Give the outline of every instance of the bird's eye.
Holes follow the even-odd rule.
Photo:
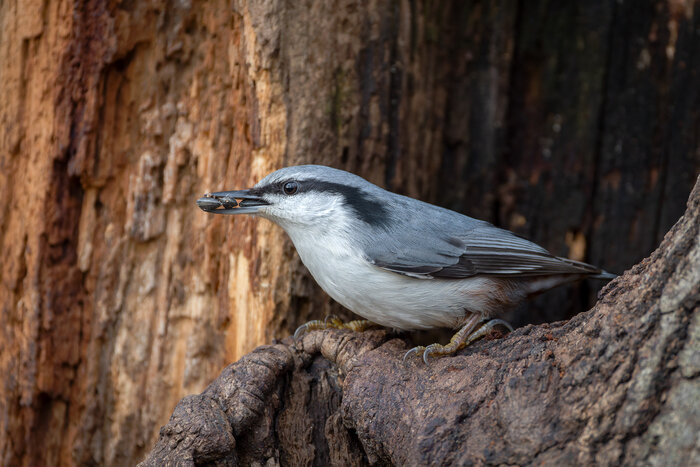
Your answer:
[[[294,181],[288,181],[290,182],[286,182],[283,186],[283,190],[286,195],[292,195],[296,193],[298,189],[298,183]]]

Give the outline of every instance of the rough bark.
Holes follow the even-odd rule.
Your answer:
[[[388,188],[491,221],[529,237],[555,252],[620,272],[650,253],[682,211],[700,164],[700,8],[693,1],[517,1],[331,0],[327,1],[0,0],[0,346],[0,463],[11,465],[132,464],[142,457],[183,395],[200,392],[224,366],[262,344],[289,334],[302,322],[331,313],[350,317],[311,281],[282,231],[263,221],[208,217],[192,204],[203,192],[248,186],[273,169],[296,163],[323,163],[350,170]],[[596,292],[585,283],[548,294],[531,303],[516,323],[563,319],[590,307]],[[328,429],[342,433],[338,418]]]
[[[411,344],[380,331],[357,333],[333,330],[309,333],[292,346],[287,343],[261,347],[230,366],[201,394],[184,398],[160,433],[160,439],[142,465],[358,465],[369,464],[416,465],[640,465],[679,466],[700,464],[700,299],[700,177],[684,215],[653,254],[607,286],[594,308],[565,322],[520,328],[505,338],[479,342],[454,357],[438,359],[426,367],[419,359],[403,364],[402,357]]]

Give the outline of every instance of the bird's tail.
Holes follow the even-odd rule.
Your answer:
[[[605,280],[611,280],[619,276],[615,275],[617,274],[610,273],[597,267],[590,264],[562,257],[558,257],[558,259],[581,272],[582,274],[586,274],[586,278]]]
[[[607,281],[614,279],[618,277],[618,275],[602,270],[601,269],[601,273],[589,276],[587,277],[592,279],[609,280]]]

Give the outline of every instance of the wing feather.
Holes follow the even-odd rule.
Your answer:
[[[435,278],[466,278],[481,274],[488,275],[516,277],[558,274],[600,274],[601,270],[587,264],[554,256],[540,246],[510,232],[483,222],[475,228],[468,229],[465,233],[433,238],[433,240],[418,244],[414,241],[396,242],[398,246],[391,252],[370,249],[369,260],[378,267],[408,276],[428,279]]]

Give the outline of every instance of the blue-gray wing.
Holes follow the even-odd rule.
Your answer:
[[[536,244],[490,224],[467,218],[470,222],[462,232],[457,229],[445,234],[444,229],[429,231],[424,228],[432,223],[426,223],[420,228],[408,228],[400,232],[393,231],[390,238],[379,239],[365,249],[369,261],[380,268],[417,278],[465,278],[477,275],[489,275],[515,277],[561,274],[601,274],[601,270],[588,264],[553,256],[548,251]]]

